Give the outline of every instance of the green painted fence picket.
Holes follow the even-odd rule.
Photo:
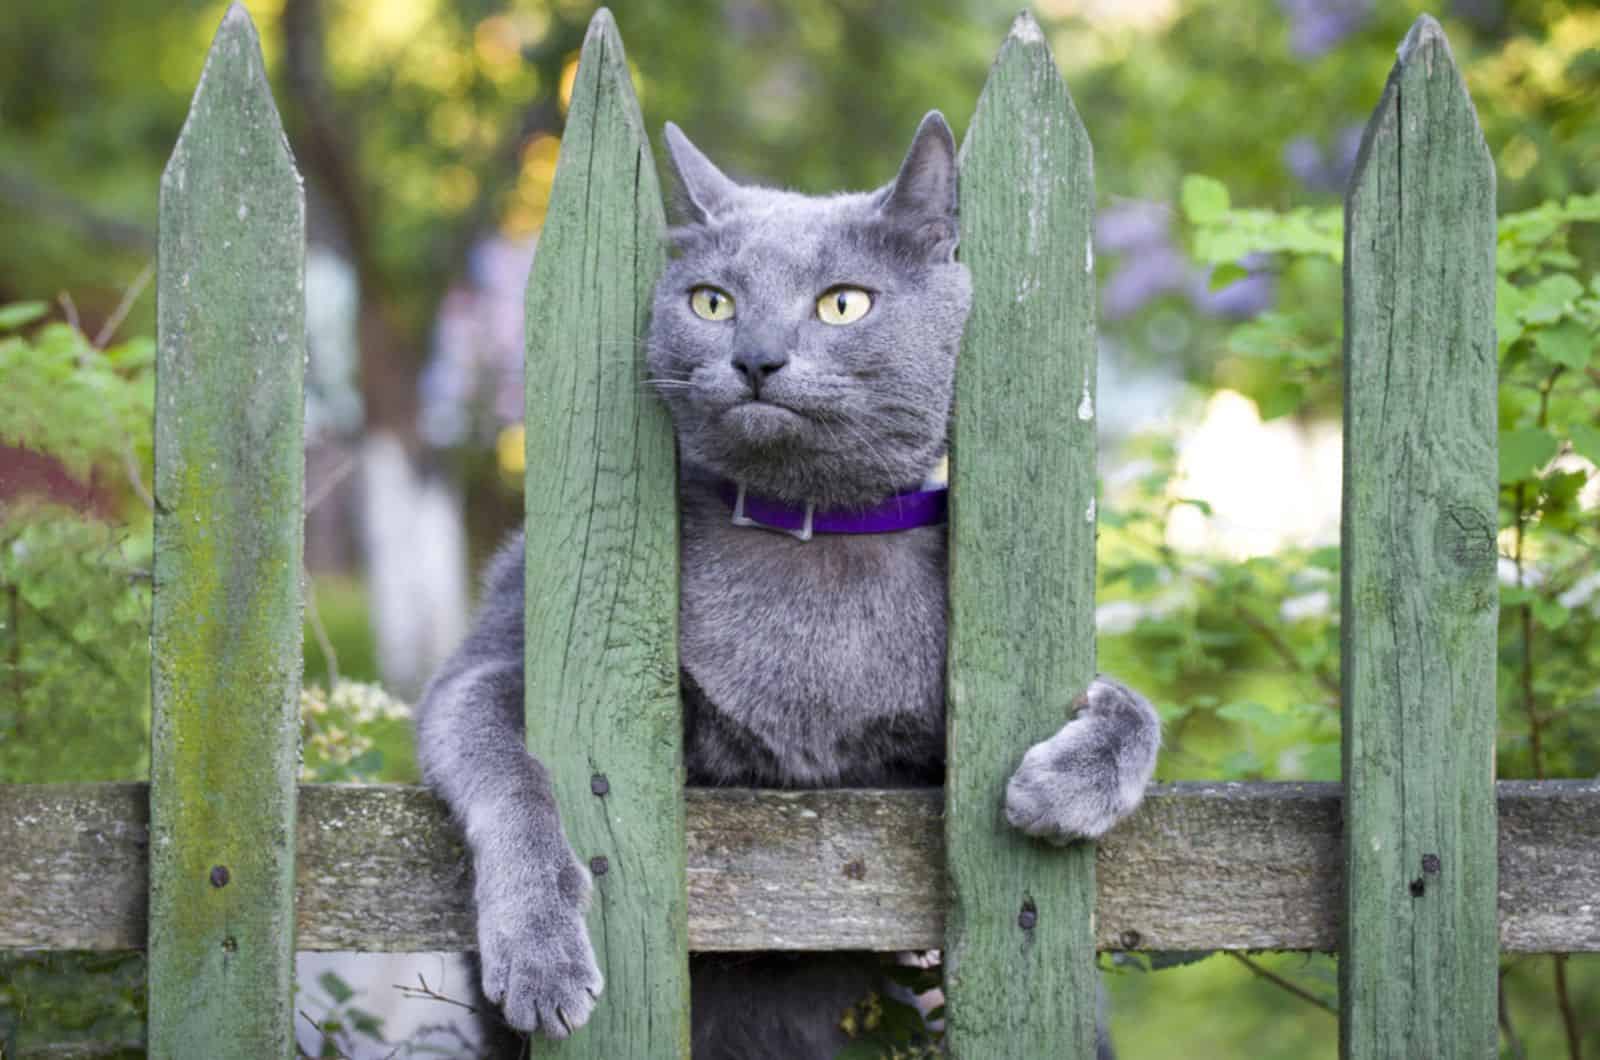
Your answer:
[[[161,182],[158,298],[149,939],[149,1054],[153,1057],[259,1058],[292,1055],[293,887],[302,631],[304,283],[304,204],[301,184],[268,87],[256,32],[242,6],[229,9],[211,47],[188,117]]]
[[[704,865],[766,837],[838,833],[843,850],[889,850],[879,818],[901,811],[917,819],[900,861],[947,867],[948,892],[925,880],[904,894],[864,869],[807,877],[808,902],[837,886],[863,909],[902,902],[936,939],[942,900],[951,1056],[1091,1057],[1095,1048],[1096,849],[1030,842],[1004,825],[1001,794],[1023,751],[1058,728],[1094,672],[1095,430],[1094,184],[1091,145],[1039,28],[1026,13],[1011,26],[961,151],[962,258],[974,273],[975,302],[959,365],[952,442],[948,782],[940,851],[934,806],[905,793],[722,794],[697,801],[697,833],[686,837],[677,659],[675,456],[668,417],[643,386],[641,336],[665,250],[661,195],[620,38],[602,9],[583,44],[549,212],[527,292],[527,742],[551,770],[570,840],[596,878],[590,928],[608,988],[588,1028],[540,1056],[688,1056],[688,840]],[[1347,202],[1343,635],[1345,750],[1341,1046],[1343,1056],[1490,1057],[1496,1048],[1497,821],[1493,777],[1496,515],[1493,167],[1442,31],[1424,16],[1406,38],[1365,140]],[[161,189],[154,642],[155,719],[149,822],[150,1055],[291,1056],[303,468],[304,214],[302,190],[266,84],[255,29],[237,4],[219,30]],[[82,833],[128,799],[36,790],[0,794],[0,833],[26,849],[0,868],[0,895],[31,893],[36,863],[82,865],[82,838],[35,837],[28,806],[83,802]],[[1161,794],[1147,815],[1225,834],[1215,808],[1271,798],[1310,807],[1300,785]],[[123,939],[138,916],[103,894],[70,926],[31,915],[13,936],[28,941]],[[786,946],[772,925],[717,906],[706,934],[739,949]],[[1325,832],[1330,862],[1337,807],[1319,803],[1279,824],[1309,851]],[[444,827],[414,792],[351,793],[368,805]],[[466,938],[461,909],[421,901],[431,937]],[[1191,945],[1237,946],[1240,926],[1214,910]],[[1587,812],[1600,791],[1579,786],[1552,795],[1547,818]],[[1573,829],[1500,820],[1523,844],[1560,843]],[[894,925],[858,911],[826,943],[843,945]],[[1600,935],[1563,907],[1574,947],[1600,947]],[[327,911],[318,880],[300,880],[302,900]],[[426,878],[460,853],[439,839]],[[1324,938],[1298,922],[1281,937]],[[115,865],[143,854],[123,841]]]
[[[541,1054],[603,1058],[687,1055],[689,1030],[682,734],[677,656],[677,530],[674,443],[666,411],[645,387],[642,343],[655,281],[664,260],[665,225],[660,192],[621,41],[609,13],[602,10],[592,19],[581,54],[549,208],[529,283],[526,325],[526,714],[528,747],[549,767],[568,838],[595,880],[589,927],[607,989],[586,1030]]]
[[[1095,438],[1095,290],[1092,249],[1094,189],[1091,145],[1036,22],[1026,12],[1016,19],[988,78],[962,147],[960,166],[961,257],[973,274],[973,303],[958,364],[952,437],[946,839],[950,891],[945,958],[949,1045],[957,1056],[1091,1056],[1095,1041],[1094,845],[1059,849],[1023,836],[1005,822],[999,797],[1024,750],[1056,733],[1094,674]]]
[[[1345,784],[1345,918],[1341,965],[1341,1055],[1351,1058],[1400,1056],[1491,1057],[1497,1052],[1496,821],[1493,777],[1497,627],[1497,355],[1495,331],[1495,189],[1493,165],[1443,31],[1424,15],[1408,34],[1364,139],[1346,201],[1344,494],[1342,559],[1343,757]]]

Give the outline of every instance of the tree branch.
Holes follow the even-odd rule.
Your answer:
[[[44,216],[52,217],[74,229],[88,242],[127,251],[148,254],[154,250],[156,239],[153,229],[139,223],[105,215],[79,200],[38,182],[28,175],[13,169],[0,170],[0,199],[18,211],[35,217]]]
[[[1336,1017],[1339,1013],[1332,1005],[1296,984],[1264,967],[1238,951],[1224,951],[1241,963],[1256,975]]]

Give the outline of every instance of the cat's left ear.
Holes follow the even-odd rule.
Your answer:
[[[883,215],[912,232],[928,246],[930,254],[945,257],[953,255],[958,237],[957,159],[954,136],[942,114],[936,110],[928,113],[921,122],[895,181],[879,193],[879,210]]]
[[[669,121],[665,124],[664,133],[669,157],[678,179],[680,207],[693,223],[704,224],[724,208],[737,191],[737,185],[725,175],[691,142],[678,126]]]

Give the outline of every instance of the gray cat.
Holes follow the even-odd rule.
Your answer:
[[[924,118],[895,181],[878,191],[820,198],[733,183],[669,123],[665,139],[680,182],[683,226],[672,231],[673,254],[657,287],[647,343],[649,375],[673,415],[681,460],[681,654],[689,783],[800,788],[939,784],[944,769],[945,529],[935,522],[878,532],[826,532],[830,517],[846,531],[864,528],[862,513],[922,484],[945,452],[956,356],[971,298],[970,275],[957,258],[956,144],[937,112]],[[513,1028],[562,1038],[586,1022],[603,986],[584,924],[590,880],[566,841],[546,770],[523,745],[523,546],[519,535],[492,564],[476,628],[432,682],[418,711],[418,753],[427,782],[447,803],[471,847],[483,990]],[[693,1054],[698,1060],[831,1057],[844,1043],[839,1017],[880,982],[882,967],[874,954],[697,956],[692,960]],[[1076,714],[1052,738],[1026,750],[1003,796],[1008,821],[1028,834],[1059,842],[1099,836],[1136,807],[1155,768],[1159,722],[1148,702],[1115,682],[1098,677],[1087,690],[1061,689],[1063,715],[1076,697]],[[805,513],[805,525],[778,532],[743,518],[755,510]]]

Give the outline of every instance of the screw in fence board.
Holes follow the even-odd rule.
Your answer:
[[[1341,974],[1341,1036],[1343,1056],[1492,1057],[1497,1050],[1496,809],[1493,781],[1497,591],[1497,353],[1495,333],[1495,174],[1470,101],[1440,26],[1423,15],[1408,33],[1364,139],[1346,202],[1343,619],[1345,830],[1345,920]]]
[[[1003,821],[1002,801],[1006,783],[1026,748],[1056,732],[1094,673],[1095,425],[1093,419],[1095,352],[1091,145],[1037,24],[1026,12],[1016,20],[990,74],[962,148],[960,176],[961,256],[973,272],[974,298],[958,368],[953,434],[946,830],[951,897],[945,953],[950,1045],[959,1057],[1093,1056],[1096,1001],[1093,844],[1058,849],[1026,838]]]
[[[149,963],[149,1052],[152,1057],[256,1058],[291,1055],[295,805],[302,628],[304,281],[304,205],[302,187],[266,81],[257,34],[241,4],[231,6],[213,41],[182,132],[161,181],[157,361]]]
[[[688,988],[683,776],[677,654],[677,538],[674,443],[666,412],[645,388],[642,345],[655,280],[664,260],[665,225],[658,183],[618,31],[604,8],[593,17],[583,46],[548,213],[530,281],[527,306],[526,709],[528,748],[549,765],[568,837],[582,862],[605,858],[588,924],[607,987],[586,1029],[550,1052],[608,1058],[688,1056]]]

